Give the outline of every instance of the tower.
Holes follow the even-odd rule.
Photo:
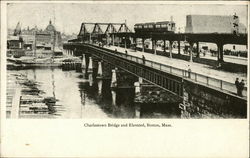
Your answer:
[[[14,31],[14,34],[12,35],[17,36],[21,34],[21,26],[20,22],[18,22],[16,27]]]

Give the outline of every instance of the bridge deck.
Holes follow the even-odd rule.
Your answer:
[[[247,74],[241,73],[236,73],[226,72],[218,70],[213,69],[206,65],[192,62],[185,61],[178,59],[170,59],[170,58],[152,54],[146,53],[140,51],[136,51],[136,53],[134,50],[126,49],[129,55],[141,58],[143,54],[145,56],[146,60],[152,61],[168,66],[172,67],[174,68],[170,71],[176,71],[172,73],[183,75],[182,72],[178,70],[178,69],[183,70],[187,70],[189,65],[193,74],[191,76],[191,80],[195,80],[194,81],[206,83],[208,79],[207,77],[209,77],[209,84],[210,86],[214,86],[218,88],[220,87],[220,84],[223,84],[223,89],[224,89],[232,93],[236,93],[236,88],[234,84],[234,82],[237,77],[241,79],[243,79],[247,82]],[[114,46],[107,47],[103,46],[107,49],[113,50],[117,49],[118,53],[119,52],[125,53],[125,48],[118,47]],[[247,95],[246,86],[247,88],[247,83],[246,83],[245,88],[244,92],[243,90],[243,95],[245,96]],[[146,62],[146,66],[147,65],[152,63]],[[223,83],[220,83],[219,80],[223,81]],[[158,68],[164,71],[163,68]],[[196,74],[197,72],[198,76],[197,78]],[[156,67],[158,66],[154,66],[152,67]]]
[[[236,63],[234,64],[248,65],[248,59],[244,57],[240,57],[227,55],[223,55],[224,59],[225,62]],[[208,52],[207,52],[205,56],[204,57],[202,53],[200,53],[200,58],[210,59],[213,60],[217,61],[217,59],[218,61],[217,56],[212,56],[212,54]],[[173,48],[172,53],[177,54],[178,54],[178,50],[177,48]],[[161,47],[157,47],[156,49],[157,51],[161,51],[163,52],[162,48]],[[184,54],[183,50],[182,50],[179,52],[183,55],[189,56],[189,54]],[[140,45],[136,47],[142,48],[142,46]]]

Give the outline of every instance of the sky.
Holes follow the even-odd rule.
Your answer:
[[[127,3],[117,2],[106,3],[90,1],[92,2],[76,3],[27,3],[9,3],[7,6],[7,20],[8,28],[14,29],[17,23],[21,23],[22,28],[33,27],[36,25],[39,29],[45,29],[48,24],[50,19],[58,31],[64,32],[65,34],[79,33],[81,24],[83,22],[105,22],[107,23],[112,22],[121,23],[126,21],[128,27],[132,30],[135,23],[166,21],[168,21],[172,15],[178,29],[179,27],[182,33],[184,31],[186,23],[186,15],[190,14],[213,15],[232,15],[235,13],[239,16],[240,22],[247,26],[247,5],[223,4],[167,4],[164,2],[151,3],[145,2],[141,2],[138,4],[131,2]]]

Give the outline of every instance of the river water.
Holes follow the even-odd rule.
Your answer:
[[[8,70],[8,76],[12,76],[11,80],[18,80],[17,78],[24,75],[25,82],[29,81],[29,83],[35,83],[36,91],[40,90],[39,93],[33,93],[29,91],[27,93],[27,86],[25,86],[19,82],[18,83],[21,88],[21,99],[38,99],[50,97],[56,98],[56,102],[52,110],[48,111],[30,110],[31,104],[25,103],[21,103],[19,107],[19,118],[77,118],[75,119],[84,118],[156,118],[180,118],[180,110],[178,109],[178,105],[137,105],[134,101],[135,94],[133,89],[119,89],[115,91],[110,89],[110,80],[95,80],[92,82],[85,78],[83,74],[75,71],[64,71],[59,68],[33,68],[35,69],[17,70]],[[46,107],[45,104],[40,102],[39,105]],[[10,117],[9,112],[6,117]]]

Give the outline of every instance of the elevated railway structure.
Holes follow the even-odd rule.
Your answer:
[[[136,40],[138,38],[142,39],[142,51],[145,51],[145,39],[152,39],[152,44],[153,42],[152,48],[155,53],[156,53],[156,44],[157,40],[163,40],[164,42],[164,53],[166,50],[166,41],[169,41],[170,45],[169,46],[170,55],[172,52],[172,45],[175,40],[178,44],[177,49],[178,47],[178,53],[179,55],[181,51],[180,48],[180,42],[182,41],[186,41],[189,43],[190,47],[190,51],[192,52],[194,51],[193,47],[196,42],[197,47],[199,47],[199,42],[204,42],[215,43],[217,46],[217,58],[219,62],[223,62],[223,46],[226,44],[232,44],[247,45],[247,34],[236,34],[238,35],[222,33],[224,34],[215,33],[211,34],[212,33],[158,33],[146,32],[134,33],[129,31],[127,32],[112,32],[108,35],[112,36],[111,42],[106,42],[115,45],[122,46],[126,48],[130,46],[129,44],[134,43],[132,44],[137,45]],[[79,42],[83,41],[87,41],[82,39],[89,39],[88,42],[91,43],[91,34],[86,33],[82,36],[79,36],[79,38],[74,40]],[[103,39],[108,39],[106,34],[98,34],[99,40],[97,41],[103,41]],[[193,53],[190,53],[190,61],[193,61]],[[196,49],[197,57],[199,57],[199,49]],[[115,43],[115,39],[119,39],[116,41]],[[124,39],[123,41],[121,40]]]
[[[80,31],[78,35],[78,40],[85,41],[94,42],[101,41],[107,43],[111,43],[112,41],[113,45],[115,40],[115,35],[120,35],[125,33],[131,33],[131,30],[127,27],[126,23],[95,23],[85,22],[81,24],[81,26]],[[91,26],[90,27],[88,30],[87,26]],[[105,30],[101,29],[104,27]]]
[[[82,23],[79,34],[77,39],[71,40],[70,39],[69,43],[64,45],[64,49],[77,50],[80,46],[80,50],[91,49],[93,52],[98,53],[97,49],[103,48],[103,42],[107,45],[114,45],[121,46],[127,49],[127,45],[132,43],[136,45],[137,38],[141,38],[143,43],[142,46],[142,51],[144,51],[144,39],[152,39],[152,48],[156,53],[156,40],[164,40],[164,52],[165,50],[165,42],[166,40],[170,41],[170,55],[172,50],[172,41],[178,41],[178,52],[180,55],[180,41],[188,41],[190,45],[190,61],[192,61],[193,55],[193,44],[201,42],[207,42],[216,43],[218,47],[218,62],[223,62],[223,45],[228,44],[238,44],[247,45],[247,34],[239,32],[236,27],[237,33],[234,28],[230,34],[230,28],[228,33],[191,33],[188,31],[186,31],[190,33],[174,33],[175,29],[175,24],[172,20],[168,21],[155,23],[135,24],[135,34],[127,27],[126,23],[90,23],[86,22]],[[153,65],[159,65],[159,70],[155,71],[160,71],[165,70],[161,68],[169,69],[168,75],[163,76],[173,75],[171,71],[176,70],[177,73],[173,76],[177,76],[182,79],[183,79],[185,71],[183,70],[179,70],[176,68],[168,68],[161,64],[157,64],[153,61],[150,61],[151,65],[147,71],[145,64],[141,65],[138,69],[142,72],[146,72],[151,69]],[[209,79],[210,77],[203,74],[200,75],[194,74],[194,81],[199,83],[199,79],[196,78],[205,78],[207,86],[212,86],[209,83]],[[217,81],[217,79],[212,79],[215,84],[216,82],[216,88],[222,89],[229,86],[223,86],[223,81]],[[114,56],[110,56],[107,58],[117,58],[111,61],[119,61],[116,65],[122,64],[123,62],[124,66],[130,65],[121,60],[119,55],[118,58]],[[166,89],[166,85],[162,82],[168,78],[162,77],[164,78],[159,77],[161,87]],[[173,83],[178,85],[176,89],[181,89],[180,80],[173,80]],[[168,87],[167,89],[174,93],[178,94],[179,96],[183,95],[181,91],[174,91]],[[151,79],[145,77],[151,77],[141,73],[140,75],[146,79]],[[193,30],[193,28],[188,27],[190,25],[188,21],[187,24],[187,30]],[[94,28],[88,29],[86,25],[90,25]],[[142,60],[138,59],[140,58],[135,57],[137,63]],[[105,31],[100,27],[105,25]],[[93,45],[99,45],[99,48]],[[187,16],[187,20],[191,17]],[[155,27],[156,31],[152,31]],[[232,85],[228,87],[236,87]],[[106,57],[102,55],[101,58]],[[141,66],[145,68],[146,69],[142,69]],[[135,73],[136,76],[140,74]],[[88,43],[90,45],[85,45]],[[200,52],[198,50],[197,54]],[[157,78],[156,76],[152,78]],[[153,80],[148,80],[151,82]],[[139,65],[135,66],[135,68]]]
[[[190,47],[190,61],[193,61],[194,44],[196,44],[196,53],[198,58],[200,54],[199,49],[199,42],[203,42],[214,43],[217,45],[217,57],[218,63],[223,63],[223,46],[227,44],[232,44],[247,45],[247,41],[248,35],[245,26],[239,22],[239,17],[236,15],[230,16],[226,16],[194,15],[186,15],[186,22],[185,33],[176,32],[176,28],[175,23],[171,17],[170,21],[139,23],[135,24],[134,27],[135,32],[133,32],[127,27],[126,23],[90,23],[86,22],[82,23],[80,31],[78,35],[78,39],[73,40],[76,41],[87,42],[92,43],[101,42],[105,44],[109,44],[121,46],[125,48],[138,45],[137,39],[142,39],[142,51],[145,51],[145,39],[152,39],[152,49],[156,55],[156,44],[158,40],[164,41],[164,53],[166,50],[166,41],[169,41],[169,49],[170,57],[172,58],[173,41],[177,41],[178,45],[178,54],[180,54],[180,42],[183,41],[188,42]],[[87,29],[86,26],[88,25],[92,25],[94,29]],[[100,26],[105,26],[105,32]]]

